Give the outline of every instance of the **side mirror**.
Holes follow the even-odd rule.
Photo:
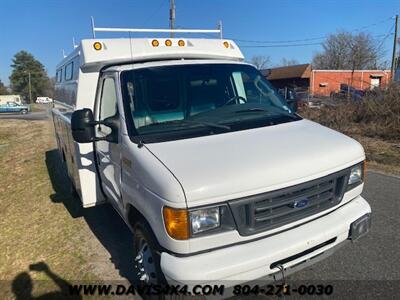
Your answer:
[[[71,123],[72,135],[74,140],[79,143],[88,143],[93,142],[96,140],[94,127],[96,123],[94,120],[93,112],[89,109],[80,109],[82,110],[77,110],[72,113],[71,119]]]
[[[118,143],[119,118],[118,115],[113,116],[106,119],[102,121],[95,121],[92,110],[88,109],[83,109],[72,112],[71,125],[72,135],[74,140],[79,143],[87,143],[104,140],[113,143]],[[100,138],[96,137],[95,130],[95,125],[104,125],[111,128],[111,133],[105,137]]]

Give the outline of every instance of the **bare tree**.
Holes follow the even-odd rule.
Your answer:
[[[290,66],[297,65],[300,63],[295,59],[290,59],[282,58],[280,63],[279,66]]]
[[[380,45],[378,45],[376,40],[370,35],[366,33],[353,34],[348,32],[338,32],[340,33],[330,35],[323,43],[323,52],[316,54],[313,59],[313,66],[317,69],[349,69],[353,70],[360,69],[373,69],[377,68],[383,55]]]
[[[268,56],[256,55],[251,58],[250,63],[251,63],[256,66],[257,69],[260,70],[266,69],[270,64],[270,57]]]

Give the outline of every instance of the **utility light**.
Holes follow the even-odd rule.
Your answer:
[[[94,49],[97,51],[98,51],[102,49],[102,44],[99,42],[95,42],[93,45]]]

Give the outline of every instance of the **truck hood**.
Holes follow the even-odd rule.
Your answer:
[[[362,146],[354,140],[344,135],[316,123],[306,120],[301,120],[272,126],[234,132],[146,145],[147,149],[153,153],[173,174],[182,185],[186,198],[188,207],[234,199],[281,188],[317,178],[350,166],[364,159],[365,155]]]

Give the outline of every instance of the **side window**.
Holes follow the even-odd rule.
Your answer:
[[[113,78],[105,78],[103,81],[101,96],[100,102],[99,119],[103,120],[109,117],[115,116],[117,112],[117,95],[115,87],[115,83]]]
[[[59,83],[62,81],[62,71],[60,68],[58,71],[57,69],[56,76],[56,82]]]
[[[71,80],[72,80],[73,76],[73,62],[69,63],[65,68],[65,76],[64,76],[66,81]]]

